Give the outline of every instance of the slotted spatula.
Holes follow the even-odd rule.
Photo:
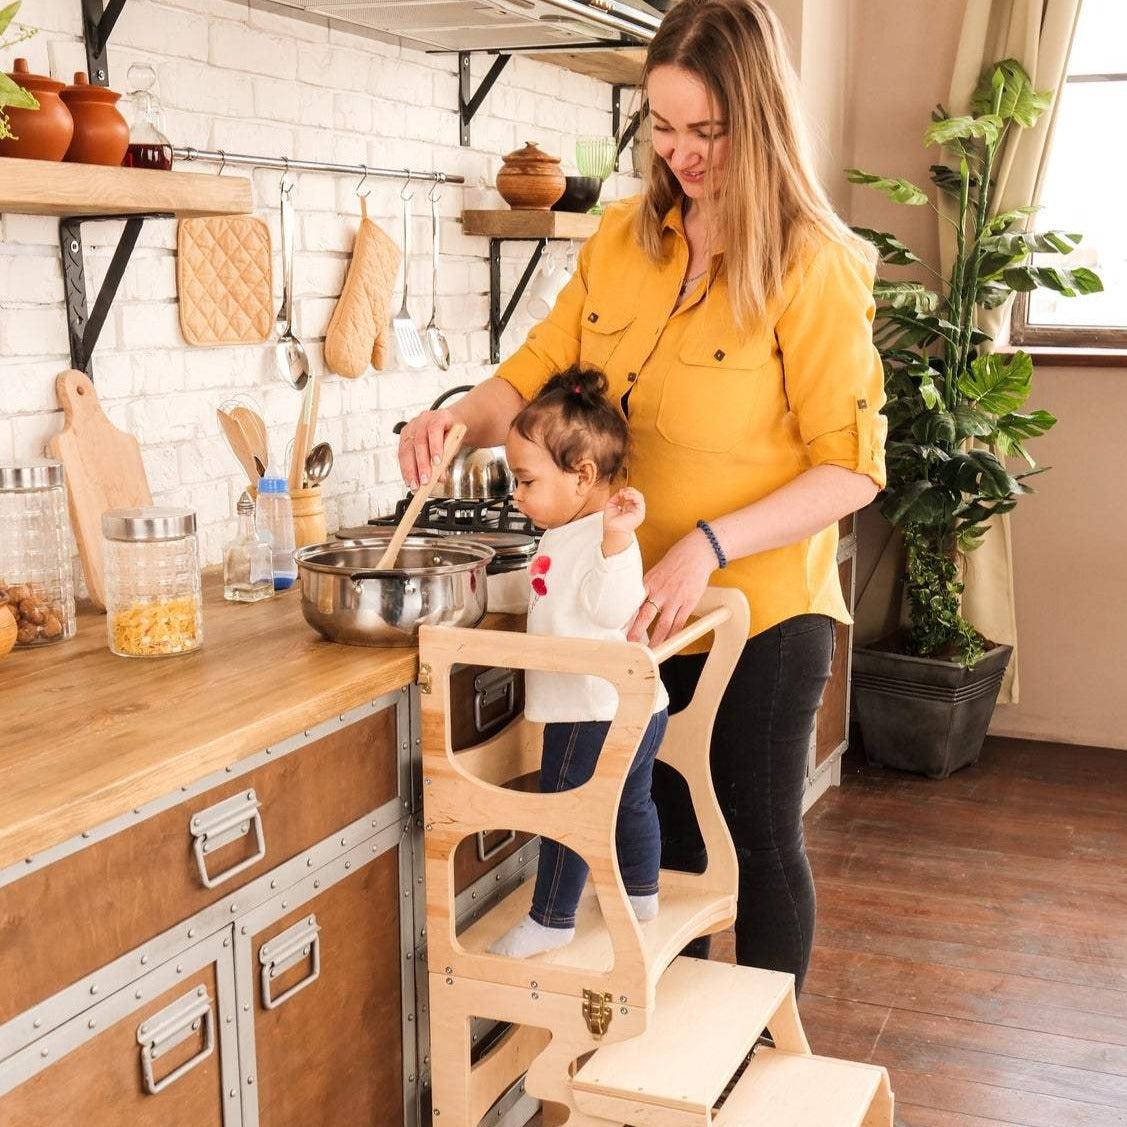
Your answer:
[[[393,318],[391,324],[395,336],[397,351],[402,365],[413,368],[424,368],[428,362],[423,340],[408,308],[410,258],[411,194],[403,191],[401,197],[403,204],[403,300],[400,310]]]
[[[428,498],[434,485],[444,477],[465,436],[466,428],[464,424],[456,423],[447,434],[439,464],[435,466],[428,481],[417,489],[394,532],[386,550],[381,557],[374,570],[380,571],[393,569],[404,541],[413,527],[419,513]]]

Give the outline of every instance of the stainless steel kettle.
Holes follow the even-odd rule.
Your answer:
[[[466,500],[496,500],[510,497],[515,487],[515,482],[508,466],[504,447],[475,448],[463,445],[451,463],[446,480],[436,483],[430,494],[432,498]],[[451,398],[471,391],[474,385],[462,385],[446,391],[435,400],[430,409],[437,410]],[[397,435],[407,424],[404,420],[393,428]]]

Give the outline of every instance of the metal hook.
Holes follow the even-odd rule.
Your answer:
[[[437,174],[435,182],[432,188],[428,194],[428,200],[432,203],[436,203],[440,197],[443,188],[444,178],[442,174]],[[442,179],[437,178],[442,176]]]
[[[357,196],[362,199],[369,197],[371,193],[370,189],[366,192],[361,193],[361,189],[364,185],[369,175],[369,172],[366,165],[363,165],[363,174],[361,179],[357,185],[355,191]]]
[[[222,150],[218,150],[221,158],[221,160],[217,175],[218,176],[222,175],[226,165],[226,153]]]
[[[399,193],[401,200],[405,202],[412,199],[414,193],[408,190],[412,177],[409,169],[404,170],[406,175],[403,186]]]
[[[279,187],[281,192],[288,194],[293,190],[294,185],[293,181],[289,178],[290,171],[288,157],[282,155],[281,159],[284,167]]]

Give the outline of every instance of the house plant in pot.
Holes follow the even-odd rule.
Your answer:
[[[879,501],[881,514],[903,535],[908,626],[892,636],[854,650],[852,691],[869,761],[940,778],[977,761],[1012,649],[980,635],[961,615],[961,558],[981,544],[992,518],[1011,511],[1022,496],[1032,491],[1026,479],[1039,471],[1027,445],[1056,423],[1049,411],[1027,409],[1034,367],[1028,354],[989,352],[990,337],[979,327],[979,312],[1002,305],[1016,292],[1046,287],[1071,297],[1103,288],[1091,270],[1043,263],[1042,255],[1070,255],[1081,239],[1077,233],[1027,230],[1035,207],[1021,206],[994,215],[992,170],[1010,133],[1032,126],[1049,105],[1050,96],[1035,91],[1021,64],[1008,59],[985,70],[967,115],[954,116],[938,107],[925,134],[925,144],[942,146],[951,161],[930,166],[933,186],[948,205],[956,249],[950,275],[943,279],[891,233],[854,228],[877,247],[882,262],[899,266],[919,264],[940,280],[936,291],[918,282],[877,280],[875,340],[884,364],[889,428],[887,448],[888,484]],[[847,177],[910,207],[931,205],[928,193],[911,183],[850,168]]]

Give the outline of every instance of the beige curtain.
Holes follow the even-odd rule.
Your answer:
[[[1035,128],[1012,133],[996,169],[995,213],[1038,201],[1043,181],[1051,138],[1069,54],[1082,0],[968,0],[948,96],[948,109],[954,113],[965,113],[983,70],[995,61],[1014,57],[1028,70],[1036,90],[1054,91],[1053,107],[1041,117]],[[986,637],[1013,645],[1016,649],[998,700],[1011,704],[1020,699],[1010,517],[996,518],[981,547],[966,557],[963,613]],[[999,343],[1008,335],[1009,305],[982,313],[982,327]],[[945,276],[949,273],[954,249],[954,233],[948,223],[940,222],[941,267]],[[945,197],[939,205],[953,213],[953,205]]]

